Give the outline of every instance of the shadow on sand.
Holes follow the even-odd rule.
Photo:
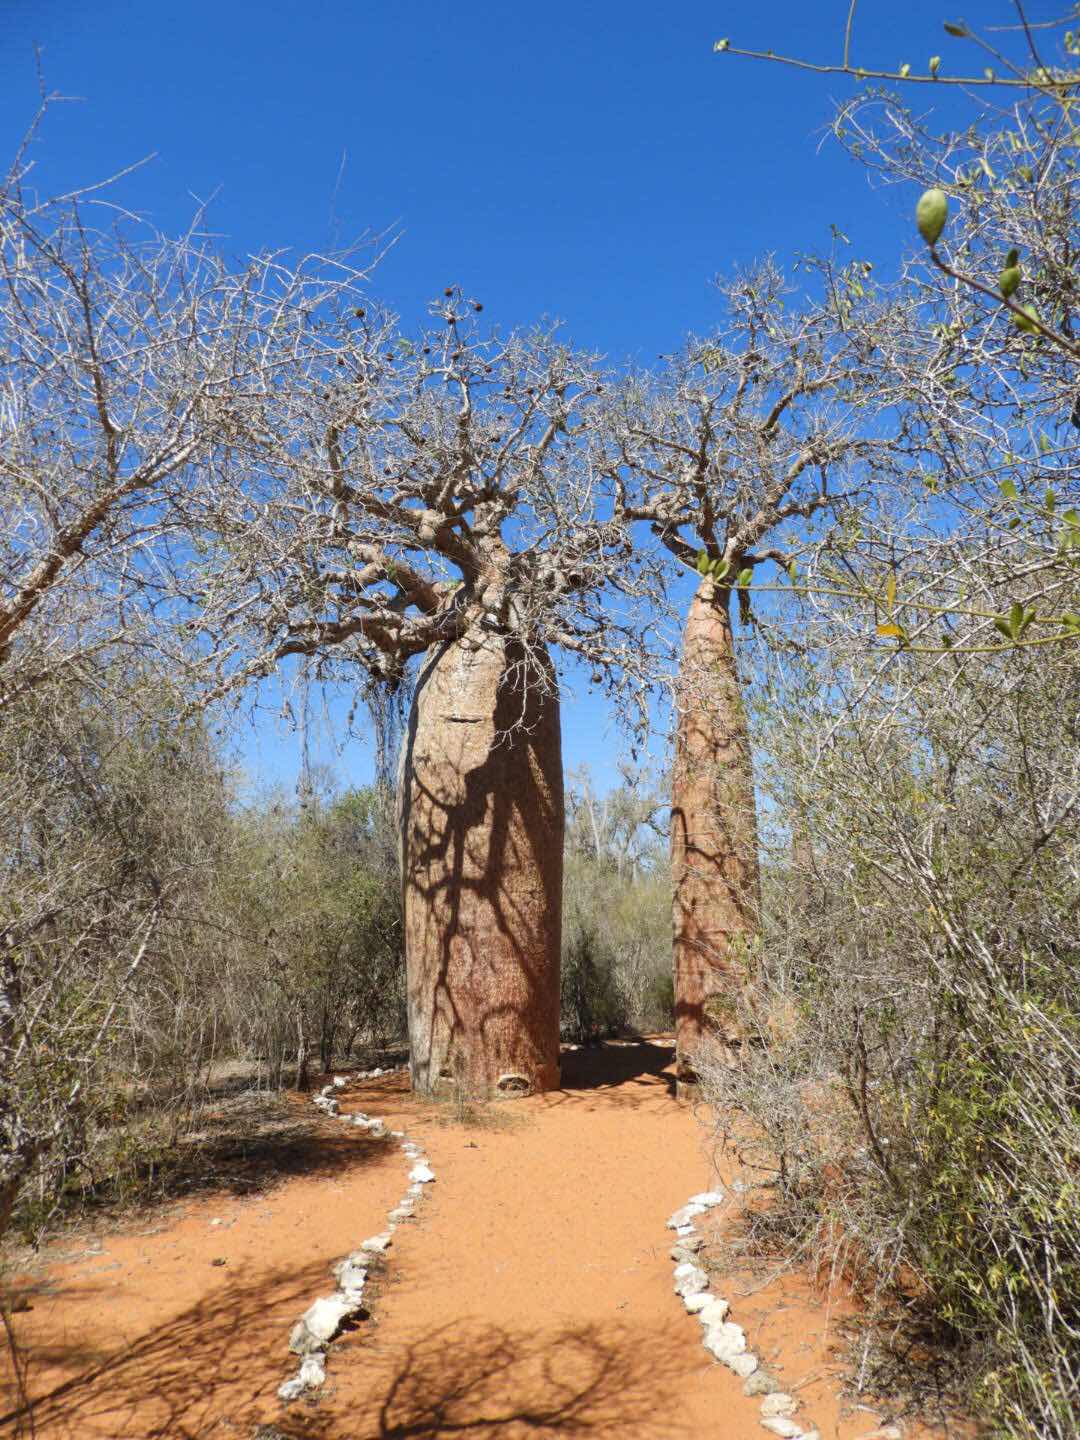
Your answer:
[[[632,1435],[639,1440],[667,1440],[685,1433],[675,1418],[683,1365],[677,1345],[619,1324],[513,1332],[469,1321],[438,1329],[411,1345],[380,1353],[377,1331],[364,1326],[353,1342],[337,1347],[325,1398],[283,1409],[272,1397],[285,1371],[282,1346],[269,1358],[255,1321],[267,1303],[288,1297],[298,1311],[325,1277],[321,1266],[304,1271],[264,1273],[256,1284],[235,1284],[136,1341],[126,1352],[107,1357],[38,1351],[30,1377],[33,1431],[25,1411],[0,1414],[0,1434],[31,1433],[43,1440],[133,1439],[203,1440],[228,1434],[250,1440],[258,1434],[289,1440],[399,1440],[439,1436],[510,1437],[574,1435]],[[364,1400],[343,1415],[334,1402],[334,1369],[363,1374]],[[34,1386],[33,1375],[55,1362],[71,1367],[81,1358],[83,1369],[45,1392]]]
[[[590,1092],[605,1091],[605,1103],[640,1107],[643,1088],[666,1098],[675,1096],[676,1081],[673,1069],[675,1054],[674,1041],[652,1040],[636,1037],[631,1039],[608,1041],[597,1047],[584,1047],[563,1052],[561,1066],[561,1091],[550,1098],[557,1101],[586,1098]]]

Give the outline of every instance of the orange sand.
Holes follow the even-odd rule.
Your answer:
[[[400,1150],[341,1127],[326,1139],[328,1161],[319,1174],[286,1180],[268,1195],[191,1202],[161,1228],[107,1238],[100,1253],[51,1265],[29,1311],[15,1316],[39,1440],[251,1439],[258,1424],[274,1423],[283,1435],[349,1440],[401,1437],[539,1437],[571,1434],[664,1440],[765,1440],[756,1402],[700,1346],[701,1327],[673,1294],[666,1219],[687,1197],[715,1182],[705,1130],[673,1096],[673,1054],[669,1042],[631,1042],[565,1054],[562,1091],[494,1107],[494,1124],[448,1125],[446,1111],[412,1097],[401,1074],[346,1092],[343,1106],[382,1115],[424,1146],[438,1178],[420,1204],[417,1220],[399,1226],[367,1320],[330,1349],[327,1385],[317,1398],[283,1407],[275,1390],[296,1368],[286,1348],[290,1326],[312,1299],[333,1289],[329,1265],[385,1226],[386,1211],[405,1193],[408,1163]],[[868,1412],[843,1416],[826,1306],[803,1286],[783,1281],[752,1301],[728,1295],[753,1347],[804,1401],[799,1423],[816,1425],[824,1440],[858,1440],[879,1423]],[[0,1408],[0,1435],[14,1428],[10,1397]]]

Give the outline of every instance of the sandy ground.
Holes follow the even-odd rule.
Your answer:
[[[316,1295],[331,1291],[330,1264],[384,1226],[386,1212],[404,1192],[407,1163],[396,1145],[379,1144],[343,1127],[328,1133],[318,1171],[289,1179],[265,1195],[193,1201],[158,1223],[121,1234],[33,1276],[32,1308],[14,1316],[39,1440],[253,1439],[259,1425],[273,1424],[281,1436],[357,1440],[385,1437],[534,1437],[566,1435],[674,1440],[702,1436],[763,1440],[756,1401],[701,1348],[699,1322],[684,1314],[672,1291],[668,1214],[715,1179],[705,1129],[674,1099],[670,1044],[640,1042],[566,1054],[561,1091],[494,1107],[471,1126],[454,1123],[447,1110],[415,1099],[400,1074],[348,1092],[344,1106],[382,1115],[424,1144],[437,1177],[415,1221],[399,1226],[367,1320],[333,1346],[320,1398],[283,1407],[274,1392],[295,1367],[285,1348],[292,1323]],[[834,1321],[821,1297],[788,1280],[751,1299],[729,1295],[752,1344],[803,1403],[798,1419],[828,1440],[860,1440],[880,1423],[869,1413],[841,1413]],[[11,1385],[0,1411],[0,1435],[16,1431]]]

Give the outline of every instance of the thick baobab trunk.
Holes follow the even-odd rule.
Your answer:
[[[520,644],[503,635],[482,632],[442,646],[422,670],[410,717],[400,785],[403,895],[412,1083],[426,1093],[448,1079],[476,1094],[517,1094],[559,1086],[559,1009],[564,808],[559,707],[555,678],[544,655],[545,680],[524,664]]]
[[[750,945],[759,928],[759,882],[756,820],[748,729],[735,662],[729,592],[705,577],[694,597],[687,618],[679,679],[676,747],[672,786],[672,858],[675,1002],[678,1086],[683,1094],[697,1082],[693,1059],[704,1037],[711,1036],[735,1050],[741,1042],[737,1013],[738,992],[746,977]]]

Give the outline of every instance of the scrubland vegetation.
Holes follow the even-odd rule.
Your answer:
[[[876,173],[929,196],[895,285],[840,247],[786,275],[772,259],[721,283],[722,320],[649,373],[625,375],[543,329],[501,335],[451,286],[415,334],[371,300],[371,252],[230,268],[199,241],[168,241],[127,219],[100,230],[88,197],[40,202],[18,159],[0,195],[0,1224],[33,1241],[82,1203],[155,1193],[230,1064],[254,1087],[306,1086],[315,1070],[412,1041],[418,1089],[464,1074],[475,1091],[549,1086],[558,1043],[678,1025],[680,1081],[703,1086],[719,1131],[763,1188],[746,1211],[747,1246],[846,1277],[867,1299],[859,1380],[897,1384],[898,1354],[932,1356],[937,1379],[1000,1435],[1065,1440],[1080,1431],[1080,513],[1073,38],[1053,31],[1051,58],[1010,60],[997,103],[939,134],[892,95],[862,92],[836,114],[835,136]],[[297,795],[254,789],[229,752],[241,703],[271,674],[350,686],[378,754],[378,783],[346,790],[317,775]],[[669,774],[631,770],[605,795],[581,772],[563,787],[558,705],[570,662],[610,697],[636,746],[661,716]]]

